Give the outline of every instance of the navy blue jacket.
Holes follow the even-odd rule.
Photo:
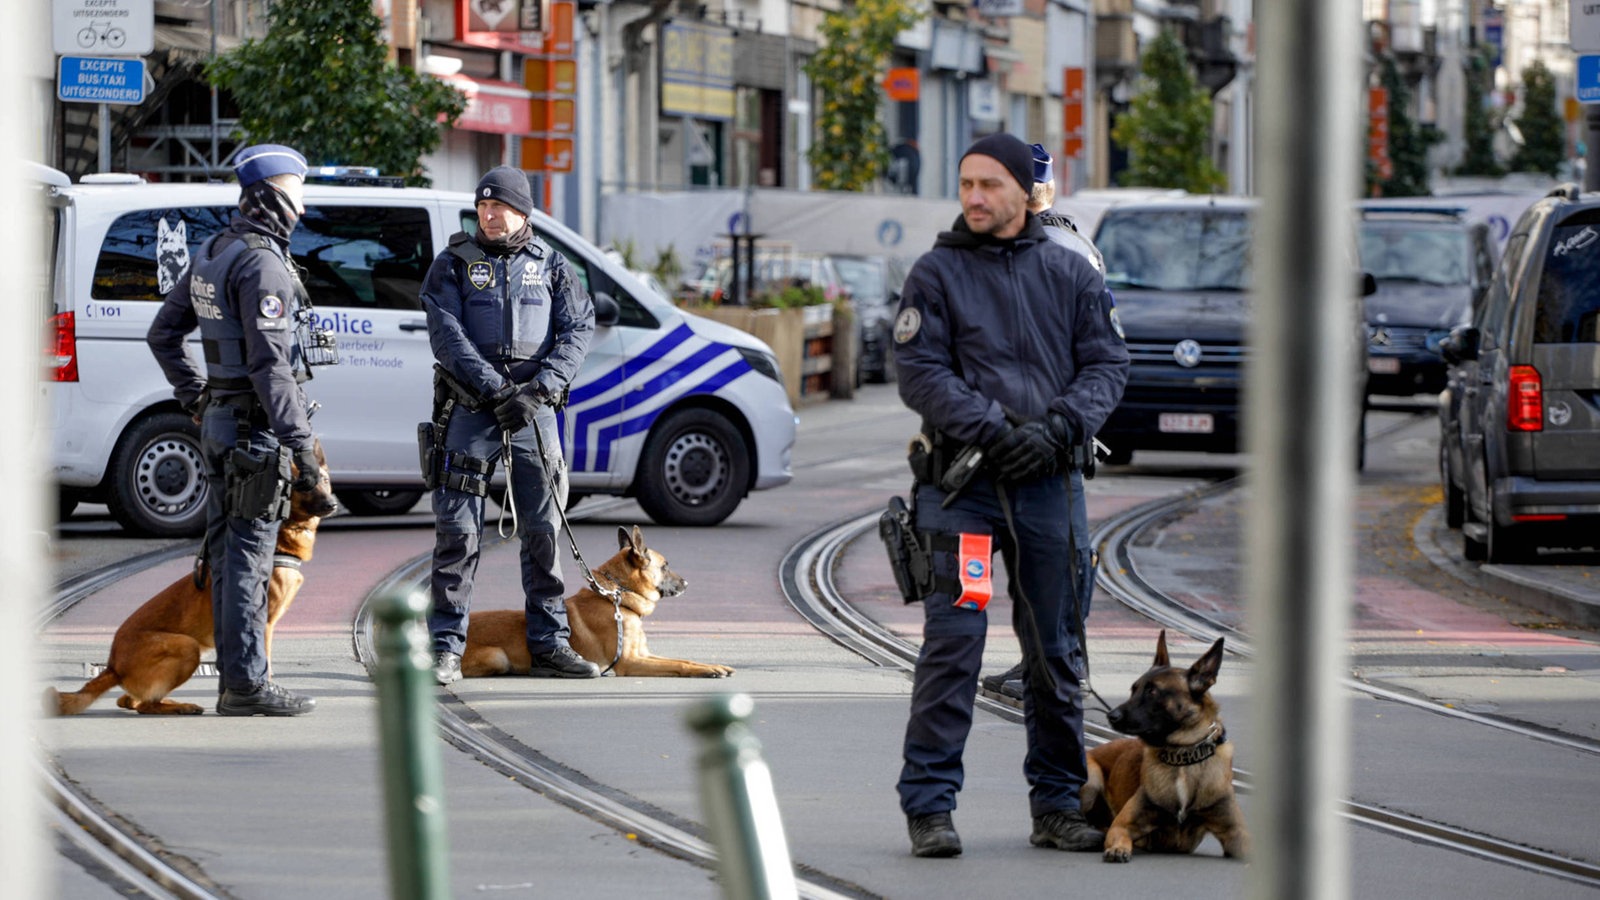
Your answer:
[[[1114,319],[1114,305],[1102,279],[1085,258],[1051,240],[1035,215],[1028,212],[1023,232],[1005,242],[971,232],[961,217],[913,267],[904,286],[894,333],[895,362],[902,400],[927,423],[959,442],[986,445],[1003,430],[1006,409],[1033,420],[1053,410],[1068,418],[1079,441],[1095,434],[1120,400],[1127,378],[1130,358]]]
[[[587,353],[595,327],[594,305],[566,258],[535,237],[525,249],[505,255],[487,254],[470,263],[449,248],[439,254],[428,272],[421,293],[434,355],[453,375],[485,396],[493,395],[509,379],[520,384],[536,381],[551,394],[559,394],[576,376]],[[457,235],[451,242],[456,245],[464,235]]]
[[[201,312],[209,323],[226,318],[225,334],[242,338],[243,350],[228,349],[234,358],[207,363],[213,399],[253,392],[259,397],[273,434],[294,452],[311,448],[314,436],[307,416],[307,403],[295,370],[300,359],[294,324],[303,287],[289,265],[285,243],[236,212],[229,226],[208,242],[164,301],[147,334],[147,342],[180,403],[188,408],[208,382],[186,350],[185,337],[199,326],[205,338],[215,338],[200,324]],[[273,245],[269,248],[249,249],[239,247],[245,234],[263,235]],[[228,257],[224,265],[208,266],[208,254]]]

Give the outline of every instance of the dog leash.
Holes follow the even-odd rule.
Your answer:
[[[548,465],[545,465],[545,473],[552,503],[556,508],[572,554],[580,567],[585,581],[591,589],[612,602],[614,609],[613,615],[617,630],[614,655],[612,660],[600,674],[603,676],[611,671],[620,660],[624,641],[624,620],[620,610],[622,601],[622,590],[616,586],[602,587],[581,554],[565,511],[556,480]],[[504,432],[504,447],[507,475],[507,495],[511,495],[510,448],[511,434]],[[533,428],[541,461],[549,459],[540,427],[534,422]]]

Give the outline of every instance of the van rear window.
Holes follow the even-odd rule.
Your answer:
[[[1558,225],[1553,232],[1539,282],[1534,326],[1536,343],[1600,343],[1600,218],[1592,214],[1580,214]]]
[[[206,239],[226,225],[232,213],[232,207],[199,207],[137,210],[118,217],[109,228],[97,260],[91,294],[94,299],[113,301],[159,301],[173,288],[188,265],[191,253]]]

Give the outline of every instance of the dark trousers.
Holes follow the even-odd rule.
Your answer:
[[[552,409],[540,408],[534,424],[513,436],[508,487],[515,503],[520,550],[521,584],[525,604],[527,645],[532,653],[545,653],[568,641],[570,632],[564,601],[564,585],[557,558],[558,503],[563,501],[551,492],[548,472],[556,473],[560,484],[565,482],[565,470]],[[485,522],[485,498],[441,486],[435,490],[436,536],[431,583],[432,607],[428,619],[434,652],[463,653]],[[502,433],[491,411],[455,410],[446,433],[446,447],[479,459],[498,458],[502,448]],[[534,427],[539,427],[550,459],[540,459]]]
[[[1006,486],[1010,523],[994,484],[977,479],[948,509],[939,508],[945,494],[932,486],[920,486],[917,495],[917,523],[920,530],[939,534],[991,534],[1005,561],[1013,627],[1021,643],[1025,662],[1024,712],[1027,747],[1023,773],[1030,787],[1031,815],[1079,808],[1078,792],[1086,778],[1081,695],[1081,655],[1072,566],[1061,563],[1071,559],[1071,497],[1064,477]],[[987,612],[956,607],[950,590],[938,590],[924,599],[924,638],[916,669],[898,789],[903,812],[910,815],[952,810],[964,780],[962,757],[971,722],[988,625]],[[958,582],[956,555],[951,552],[935,552],[935,573]],[[1040,682],[1041,668],[1053,674],[1053,686]]]
[[[238,417],[246,414],[221,402],[209,404],[203,416],[201,449],[205,476],[208,484],[206,552],[211,574],[214,633],[221,687],[237,692],[250,691],[267,682],[270,676],[265,644],[269,584],[280,519],[245,519],[227,515],[225,508],[226,489],[225,462],[239,439]],[[256,426],[247,428],[248,447],[252,453],[274,454],[280,443],[266,427]]]

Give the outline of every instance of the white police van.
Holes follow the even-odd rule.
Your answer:
[[[78,502],[104,502],[128,531],[161,536],[195,535],[203,530],[205,491],[195,425],[180,409],[144,341],[162,298],[204,240],[227,224],[240,194],[235,184],[144,184],[133,176],[86,176],[77,186],[48,169],[35,176],[48,196],[55,246],[44,387],[53,406],[52,460],[64,517]],[[771,349],[746,333],[681,311],[581,237],[537,210],[529,222],[540,236],[568,258],[596,303],[598,328],[560,422],[572,493],[633,496],[652,519],[666,524],[713,525],[728,517],[748,492],[787,484],[796,423]],[[415,428],[431,416],[433,358],[418,293],[427,269],[451,233],[477,227],[471,195],[412,188],[312,184],[306,190],[307,212],[290,241],[321,323],[338,337],[340,365],[318,368],[305,391],[321,405],[311,423],[323,443],[336,491],[351,513],[374,514],[406,511],[422,496]],[[197,336],[189,352],[201,360]]]

